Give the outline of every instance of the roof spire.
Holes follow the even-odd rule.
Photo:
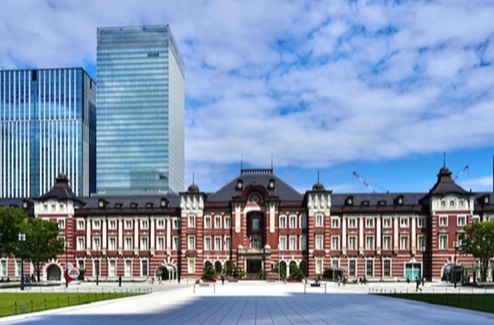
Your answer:
[[[271,170],[273,170],[273,154],[271,154]]]
[[[319,169],[317,172],[317,183],[319,183]]]
[[[192,184],[195,184],[195,175],[193,172],[192,179]]]
[[[241,170],[243,170],[243,154],[241,154]]]
[[[443,152],[443,166],[445,169],[446,165],[446,154],[447,153]]]

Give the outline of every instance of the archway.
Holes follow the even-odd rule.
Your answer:
[[[307,262],[304,260],[303,260],[300,262],[300,266],[299,266],[301,270],[305,276],[306,277],[308,277],[308,273]]]
[[[61,281],[61,278],[62,272],[59,266],[55,264],[52,264],[48,266],[46,270],[47,276],[47,280],[50,281]]]
[[[220,274],[222,273],[222,265],[220,261],[216,261],[214,265],[214,267],[217,273]]]
[[[165,265],[160,265],[156,270],[156,277],[160,280],[164,281],[169,280],[173,280],[177,279],[177,274],[175,266],[170,264],[163,264]]]

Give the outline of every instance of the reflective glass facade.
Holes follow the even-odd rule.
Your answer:
[[[18,70],[0,71],[0,197],[37,197],[50,190],[57,175],[64,172],[71,181],[71,186],[76,195],[88,195],[96,189],[96,85],[82,68],[64,68],[62,69]]]
[[[121,27],[99,28],[97,34],[97,78],[98,82],[97,99],[98,106],[97,129],[97,190],[99,194],[133,194],[178,192],[183,190],[184,176],[184,123],[185,115],[184,100],[185,94],[183,62],[170,30],[168,26],[151,26],[147,27]]]

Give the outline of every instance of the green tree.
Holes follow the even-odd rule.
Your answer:
[[[233,275],[235,268],[236,267],[234,262],[232,260],[228,260],[225,265],[225,271],[226,275],[231,276]]]
[[[291,262],[290,265],[290,272],[289,279],[295,279],[298,281],[304,280],[305,276],[303,272],[297,265],[295,262]]]
[[[60,231],[56,222],[33,218],[27,218],[26,237],[26,241],[23,248],[23,258],[32,262],[38,281],[39,281],[42,266],[51,259],[56,259],[58,255],[62,254],[65,250],[63,239],[58,238]]]
[[[14,255],[19,245],[18,235],[24,231],[21,229],[25,220],[27,217],[21,209],[17,208],[4,207],[0,206],[0,254],[5,255]]]
[[[486,280],[487,269],[489,264],[489,260],[494,257],[494,223],[485,221],[486,222],[476,222],[464,227],[464,234],[462,235],[460,248],[463,253],[474,255],[473,256],[480,261],[482,271],[481,282]]]
[[[211,263],[207,264],[203,270],[202,279],[207,280],[216,280],[216,279],[218,275],[215,269]]]

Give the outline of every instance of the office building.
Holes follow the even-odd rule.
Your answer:
[[[120,27],[98,28],[97,35],[97,78],[98,82],[97,99],[98,106],[97,129],[97,191],[99,195],[128,195],[178,192],[183,190],[184,174],[184,68],[182,59],[170,30],[169,26],[150,26],[148,27]]]
[[[72,180],[72,188],[77,195],[88,195],[96,189],[96,84],[82,68],[61,68],[59,69],[0,70],[0,197],[18,198],[23,197],[36,197],[45,193],[52,187],[54,177],[62,172]]]

